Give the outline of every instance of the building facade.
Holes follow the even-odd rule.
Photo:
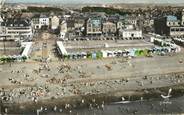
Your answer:
[[[60,22],[60,21],[59,17],[55,16],[54,15],[51,19],[51,29],[53,30],[58,29]]]
[[[45,26],[49,27],[50,23],[50,19],[49,16],[43,15],[41,15],[39,19],[39,22],[41,27]]]
[[[44,26],[45,26],[49,27],[50,23],[50,20],[48,16],[44,15],[35,15],[32,19],[32,21],[34,29],[40,29]]]
[[[2,18],[0,16],[0,36],[4,35],[6,33],[5,28],[5,24]]]
[[[84,27],[85,23],[85,18],[83,17],[78,17],[74,19],[75,21],[75,25],[74,23],[75,28],[80,28]]]
[[[106,23],[105,21],[102,25],[103,30],[102,28],[103,35],[104,34],[116,34],[117,30],[116,28],[116,24],[112,22],[108,21]]]
[[[87,19],[85,27],[86,33],[86,35],[101,35],[102,33],[102,23],[101,18],[95,17],[96,18],[91,18]]]
[[[121,29],[119,32],[119,36],[122,36],[120,37],[131,39],[140,38],[144,37],[142,35],[142,31],[140,30],[125,30]]]
[[[66,34],[68,30],[67,29],[67,22],[64,20],[63,20],[60,25],[60,36],[58,36],[62,39],[64,39]]]
[[[184,26],[184,10],[183,8],[181,15],[181,25]]]
[[[160,35],[167,36],[183,36],[184,34],[184,26],[182,26],[181,22],[183,21],[179,20],[178,20],[176,16],[173,16],[169,15],[169,16],[158,18],[154,20],[154,27],[155,33]]]
[[[8,18],[5,22],[5,26],[6,30],[5,29],[6,33],[6,36],[8,36],[15,39],[19,38],[22,39],[32,39],[33,35],[32,23],[31,22],[29,19],[23,19],[17,18],[19,19],[13,18],[9,19]]]

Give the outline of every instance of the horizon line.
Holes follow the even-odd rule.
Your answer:
[[[85,4],[92,4],[90,5],[96,4],[101,5],[106,4],[104,5],[113,4],[151,4],[155,5],[159,4],[157,5],[161,4],[165,4],[176,5],[180,5],[184,4],[184,2],[182,3],[153,3],[155,2],[151,3],[145,2],[146,3],[139,2],[135,3],[121,2],[116,3],[118,2],[112,3],[53,3],[47,2],[49,3],[35,2],[4,2],[7,4],[40,4],[41,5],[46,4],[59,5],[66,4],[70,5],[77,4],[82,4],[80,5]]]

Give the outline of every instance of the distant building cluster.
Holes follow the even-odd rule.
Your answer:
[[[149,32],[158,34],[162,36],[169,36],[173,37],[184,36],[184,9],[179,17],[174,15],[159,15],[159,17],[154,17],[153,14],[149,14],[144,12],[141,14],[127,14],[123,15],[117,14],[107,14],[104,12],[91,12],[83,13],[75,11],[68,12],[64,10],[62,14],[50,12],[43,13],[39,12],[35,13],[36,12],[22,13],[21,15],[17,15],[13,16],[14,15],[3,16],[0,19],[0,34],[2,40],[2,36],[6,36],[8,38],[12,39],[16,39],[20,38],[22,39],[31,40],[37,31],[42,30],[47,30],[57,35],[60,39],[64,40],[87,39],[97,39],[101,38],[116,39],[127,39],[125,40],[144,39],[143,33],[147,34]]]
[[[48,30],[58,35],[59,38],[64,40],[68,39],[72,39],[76,37],[96,37],[100,36],[127,39],[139,39],[143,38],[142,34],[142,30],[138,25],[138,20],[136,17],[125,15],[127,16],[122,16],[117,14],[115,15],[108,15],[104,13],[95,12],[93,13],[82,13],[74,12],[76,13],[68,14],[62,14],[46,13],[37,13],[27,14],[23,14],[22,17],[16,17],[4,18],[0,20],[1,24],[0,31],[0,33],[9,37],[12,39],[17,39],[18,36],[22,36],[20,37],[27,39],[32,39],[32,38],[37,31],[42,30]]]
[[[33,31],[32,24],[30,19],[22,18],[8,18],[3,21],[1,20],[0,34],[7,37],[7,39],[19,39],[17,38],[24,39],[32,39],[33,35]]]
[[[183,44],[183,39],[178,39],[184,35],[184,9],[180,15],[166,13],[162,14],[157,9],[148,9],[148,11],[144,11],[143,9],[139,9],[139,11],[129,12],[122,12],[119,10],[113,10],[110,8],[113,12],[109,11],[96,12],[92,11],[83,12],[82,10],[66,9],[61,9],[61,11],[50,11],[51,8],[41,7],[45,10],[37,11],[40,8],[38,7],[32,11],[24,9],[30,9],[21,5],[13,9],[9,10],[7,9],[4,14],[0,15],[0,40],[4,42],[7,40],[11,40],[18,41],[19,44],[23,44],[22,48],[24,49],[21,56],[29,57],[34,42],[41,37],[43,37],[41,33],[49,33],[49,39],[51,35],[56,41],[56,47],[62,57],[69,59],[91,58],[95,59],[100,58],[111,57],[142,56],[149,56],[153,53],[158,54],[164,54],[172,52],[179,52],[179,47],[176,47],[174,43],[172,44],[170,43],[175,42],[178,44]],[[156,36],[153,43],[147,44],[149,40],[147,40],[154,36]],[[68,40],[72,44],[66,51],[65,46]],[[45,48],[47,44],[45,40],[42,47],[33,50],[40,50]],[[90,40],[97,40],[103,42],[96,45],[94,41],[87,42]],[[163,38],[168,38],[173,38],[168,42],[163,40]],[[76,48],[73,48],[75,41],[81,41],[77,44]],[[67,52],[68,49],[72,50],[72,48],[77,51],[68,53]],[[84,40],[84,44],[80,47],[79,43],[83,41]],[[85,50],[92,49],[96,50],[89,52]],[[92,47],[88,47],[90,42],[92,42]],[[121,40],[127,40],[127,43],[122,42]],[[152,46],[156,45],[160,47],[153,48]],[[110,42],[111,47],[105,42]],[[131,44],[128,42],[136,42]],[[160,38],[156,39],[158,35]],[[3,50],[5,51],[5,44]],[[118,50],[114,48],[120,48]],[[83,52],[82,49],[85,49]],[[125,47],[127,47],[127,51]],[[138,48],[131,48],[136,47]]]
[[[181,12],[181,16],[179,19],[177,16],[171,15],[166,16],[157,18],[156,20],[155,18],[154,25],[155,33],[163,36],[170,36],[175,37],[184,36],[184,9],[182,13]]]

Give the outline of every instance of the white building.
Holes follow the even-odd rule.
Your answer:
[[[7,19],[5,22],[5,31],[7,38],[14,39],[30,39],[28,40],[32,39],[33,35],[32,23],[31,22],[29,19],[17,18],[18,19],[14,18],[9,18],[11,19]]]
[[[63,20],[60,25],[60,38],[63,39],[64,39],[67,32],[67,22],[64,20]]]
[[[44,26],[45,26],[49,27],[50,23],[50,20],[48,16],[44,15],[36,15],[32,18],[33,26],[35,29],[40,29]]]
[[[184,9],[183,9],[181,17],[181,25],[184,26]]]
[[[52,16],[54,17],[51,17],[51,29],[54,30],[58,28],[60,23],[60,19],[56,16]]]
[[[126,18],[122,20],[121,20],[117,23],[117,27],[119,30],[119,36],[123,38],[130,39],[136,39],[144,37],[142,35],[142,30],[140,30],[136,29],[137,20],[132,18]]]
[[[121,20],[117,22],[117,29],[123,29],[121,28],[126,29],[134,29],[135,27],[135,25],[126,21],[123,20],[122,22]]]
[[[131,24],[126,24],[126,26],[125,24],[123,28],[127,30],[133,30],[134,28],[135,27]]]
[[[39,19],[40,25],[45,26],[49,26],[50,22],[49,24],[49,17],[45,15],[41,15]]]
[[[131,39],[138,38],[142,38],[142,31],[140,30],[124,30],[122,29],[118,32],[120,33],[118,34],[124,38],[133,38]]]
[[[0,16],[0,35],[4,35],[5,33],[5,25],[3,20]]]

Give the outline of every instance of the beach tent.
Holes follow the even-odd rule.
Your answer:
[[[67,59],[71,59],[71,55],[67,55]]]
[[[176,52],[176,48],[172,47],[171,48],[171,52]]]
[[[136,49],[135,52],[135,56],[140,56],[140,49]]]
[[[121,55],[124,57],[128,56],[127,55],[127,51],[123,50]]]
[[[134,49],[129,49],[129,53],[130,51],[129,56],[134,57],[135,57],[135,53],[136,49],[132,48]]]
[[[135,55],[138,56],[146,56],[147,52],[147,50],[143,49],[145,50],[141,49],[136,49],[135,51]]]
[[[149,50],[148,48],[148,53],[153,53],[153,49],[151,47]]]
[[[117,56],[120,57],[122,56],[122,51],[120,50],[117,51]]]
[[[71,53],[67,55],[71,55],[66,57],[69,59],[74,59],[74,55],[75,54]]]
[[[107,57],[113,57],[113,52],[111,51],[107,51]]]
[[[17,60],[17,55],[13,55],[12,58],[15,60]]]
[[[92,55],[92,59],[96,59],[97,57],[96,52],[93,52]]]
[[[21,61],[22,60],[22,56],[20,55],[18,55],[17,58],[17,60]]]
[[[117,57],[117,51],[115,51],[117,50],[113,51],[113,57]]]
[[[128,51],[130,50],[125,49],[124,54],[124,56],[128,56],[130,52]]]
[[[88,52],[87,53],[87,57],[88,59],[92,59],[92,53]]]
[[[154,39],[154,44],[159,46],[163,46],[163,41],[159,39]]]
[[[101,59],[103,56],[102,52],[101,51],[97,51],[99,52],[96,52],[96,57],[97,59]]]
[[[107,51],[102,50],[101,53],[102,51],[102,56],[103,58],[107,58]]]
[[[3,57],[2,55],[0,59],[2,62],[6,62],[7,57],[3,55]]]
[[[73,53],[68,54],[71,56],[67,58],[71,59],[76,59],[76,55],[77,54]]]
[[[143,52],[144,52],[144,56],[147,56],[148,54],[148,49],[144,49]]]
[[[86,52],[82,52],[81,54],[83,59],[86,59],[87,57],[87,53]]]
[[[76,59],[81,59],[82,56],[80,52],[77,52],[76,55]]]
[[[139,52],[140,56],[144,56],[144,50],[140,49]]]
[[[63,58],[66,59],[68,58],[68,55],[64,54],[66,55],[63,55]]]
[[[166,47],[167,51],[167,52],[171,52],[171,48],[170,47]]]

